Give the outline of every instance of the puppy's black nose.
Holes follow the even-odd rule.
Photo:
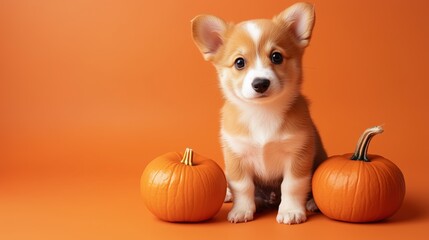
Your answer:
[[[252,83],[252,86],[255,91],[259,93],[263,93],[269,88],[270,84],[270,80],[263,78],[255,78]]]

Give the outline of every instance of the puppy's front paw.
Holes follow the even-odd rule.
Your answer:
[[[283,211],[279,211],[276,220],[277,218],[277,222],[283,224],[297,224],[305,222],[307,219],[305,211],[297,210],[285,210]]]
[[[232,207],[234,208],[229,212],[227,220],[233,223],[245,222],[253,220],[253,218],[254,210],[250,209],[246,209],[236,208]]]

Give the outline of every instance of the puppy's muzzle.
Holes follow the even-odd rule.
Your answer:
[[[267,91],[270,85],[270,80],[265,78],[255,78],[252,83],[252,87],[257,93],[261,93],[261,94]]]

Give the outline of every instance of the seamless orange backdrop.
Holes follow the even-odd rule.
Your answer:
[[[191,40],[190,21],[196,14],[209,13],[234,22],[256,18],[269,18],[291,5],[294,1],[195,1],[111,1],[89,0],[63,1],[7,1],[0,1],[0,239],[254,239],[258,238],[323,239],[427,239],[429,193],[427,171],[429,164],[428,142],[429,32],[429,2],[423,0],[401,1],[314,1],[317,18],[313,37],[304,59],[304,93],[312,101],[311,110],[329,155],[353,151],[358,137],[365,128],[378,124],[384,124],[385,132],[374,139],[369,152],[381,154],[395,162],[403,171],[408,186],[405,201],[400,211],[390,220],[374,224],[350,224],[332,221],[320,214],[311,216],[306,224],[285,226],[275,223],[275,212],[258,215],[256,221],[235,225],[226,222],[226,215],[231,205],[227,203],[213,220],[199,224],[170,224],[159,221],[145,209],[139,195],[139,177],[147,163],[157,156],[170,151],[182,151],[188,146],[223,165],[218,138],[218,114],[222,101],[213,67],[204,61]]]

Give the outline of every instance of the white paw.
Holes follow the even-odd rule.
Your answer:
[[[253,218],[254,210],[250,209],[246,209],[236,208],[233,207],[233,208],[229,213],[227,218],[229,222],[234,223],[245,222],[253,220]]]
[[[316,204],[313,197],[312,199],[311,197],[311,199],[307,201],[306,205],[306,209],[311,212],[316,212],[318,210],[318,206]]]
[[[225,202],[232,202],[233,198],[231,191],[229,187],[227,187],[226,195],[224,201]]]
[[[287,210],[285,211],[279,211],[276,220],[277,218],[277,222],[283,224],[297,224],[305,222],[307,219],[305,211],[297,210]]]

